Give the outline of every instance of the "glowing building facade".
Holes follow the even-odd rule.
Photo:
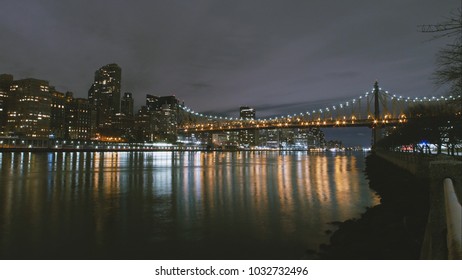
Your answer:
[[[89,91],[88,98],[96,112],[96,125],[98,128],[111,127],[111,118],[120,112],[121,96],[121,68],[116,64],[109,64],[102,67],[95,72],[94,82]]]
[[[239,144],[246,147],[250,146],[254,146],[256,143],[256,131],[254,130],[242,130],[240,131],[239,132]],[[240,107],[240,118],[244,120],[254,120],[255,118],[255,110],[256,109],[245,106],[241,106],[243,107]]]
[[[6,130],[8,115],[9,92],[11,84],[13,81],[13,76],[8,74],[1,74],[0,77],[0,135],[4,134]]]
[[[8,121],[6,130],[10,133],[17,136],[29,138],[49,138],[50,134],[50,129],[51,107],[52,99],[48,81],[29,78],[28,79],[18,80],[11,83],[9,94],[8,115]]]

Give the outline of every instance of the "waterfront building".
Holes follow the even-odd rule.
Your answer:
[[[121,101],[121,113],[122,113],[126,116],[133,116],[133,111],[134,101],[132,95],[133,94],[129,92],[125,92],[123,97]]]
[[[90,100],[86,99],[87,100],[88,100],[90,106],[89,110],[91,111],[89,113],[90,117],[90,138],[93,140],[98,140],[98,135],[97,116],[97,111]]]
[[[94,82],[91,87],[88,94],[88,98],[93,107],[96,112],[96,126],[99,128],[110,127],[111,123],[111,117],[120,112],[120,108],[121,102],[120,98],[121,92],[121,69],[117,64],[113,63],[114,64],[109,64],[102,67],[95,72]]]
[[[213,133],[212,136],[212,144],[217,147],[224,147],[228,141],[228,139],[226,133]]]
[[[154,134],[151,138],[155,139],[156,141],[171,142],[176,142],[177,138],[177,132],[179,113],[179,100],[174,96],[162,96],[146,95],[146,107],[148,111],[151,116],[150,131]]]
[[[280,133],[279,129],[260,129],[258,133],[259,137],[258,138],[258,145],[261,146],[271,148],[279,148],[280,143],[279,139],[279,135]]]
[[[9,97],[7,131],[17,136],[31,138],[48,138],[50,134],[51,100],[51,96],[48,81],[30,78],[26,79],[11,82]]]
[[[255,109],[245,106],[241,106],[240,109],[240,118],[244,120],[254,120],[256,115]]]
[[[80,98],[73,98],[72,93],[68,92],[66,95],[66,113],[65,117],[66,127],[66,138],[73,140],[90,140],[92,136],[91,133],[91,117],[92,107],[88,99]]]
[[[155,125],[154,116],[150,111],[147,106],[142,106],[139,110],[135,116],[134,121],[134,138],[140,142],[147,141],[151,142],[156,140],[155,134],[155,130],[154,125]]]
[[[148,94],[146,96],[146,105],[150,111],[159,111],[163,109],[161,108],[166,106],[165,105],[170,109],[178,109],[179,101],[175,96],[156,96]]]
[[[239,133],[239,144],[246,147],[251,146],[255,146],[256,144],[256,130],[241,130]],[[241,108],[240,106],[240,119],[247,121],[250,120],[254,120],[256,114],[254,109],[246,106],[242,106]]]
[[[239,141],[239,132],[233,131],[225,131],[227,132],[217,133],[213,133],[212,135],[211,144],[215,147],[219,147],[229,149],[233,149],[237,148]]]
[[[293,142],[294,148],[304,149],[315,148],[319,148],[318,143],[322,142],[317,138],[319,137],[318,133],[320,131],[316,129],[314,130],[310,128],[304,128],[302,129],[294,129]]]
[[[227,132],[228,138],[228,145],[233,147],[237,147],[239,143],[239,131],[229,131]]]
[[[177,130],[178,122],[177,118],[178,114],[178,107],[179,101],[173,96],[166,96],[160,98],[161,106],[159,111],[158,109],[158,128],[160,139],[161,141],[172,142],[176,142],[177,136]]]
[[[65,94],[56,90],[54,87],[50,87],[51,99],[51,103],[50,128],[51,132],[50,136],[51,138],[62,139],[65,137],[65,109],[66,101]]]
[[[125,141],[131,141],[135,140],[134,133],[134,117],[130,115],[127,115],[123,113],[118,113],[114,115],[112,121],[112,125],[113,133],[118,136]]]
[[[147,94],[146,97],[146,105],[148,110],[151,111],[155,111],[159,108],[158,107],[160,108],[159,97],[154,95]]]
[[[13,76],[9,74],[1,74],[0,77],[0,135],[1,135],[5,134],[6,130],[8,113],[7,115],[8,108],[9,92],[11,84],[13,81]]]
[[[295,129],[263,129],[259,130],[258,137],[258,145],[264,147],[273,148],[296,149],[301,149],[320,148],[324,147],[325,143],[324,136],[323,132],[318,128],[297,128]]]

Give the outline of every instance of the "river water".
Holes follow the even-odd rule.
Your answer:
[[[378,204],[378,198],[369,188],[364,174],[365,164],[365,153],[247,152],[111,152],[26,153],[0,153],[0,258],[5,259],[302,259],[306,249],[317,249],[321,243],[329,242],[326,231],[336,229],[328,223],[360,216],[367,206]]]

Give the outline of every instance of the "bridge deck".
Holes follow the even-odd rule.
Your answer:
[[[392,126],[402,124],[408,121],[405,119],[386,119],[380,120],[367,119],[363,120],[325,120],[307,121],[285,122],[284,120],[271,122],[254,120],[240,121],[218,123],[186,124],[179,127],[179,131],[192,133],[195,132],[219,132],[228,131],[251,130],[266,129],[299,128],[307,128],[318,127],[322,128],[339,127],[370,127],[370,128],[378,126]]]

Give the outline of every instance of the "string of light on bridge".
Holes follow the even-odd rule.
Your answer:
[[[363,99],[367,99],[368,96],[372,94],[374,89],[372,89],[372,92],[367,92],[363,95],[335,105],[299,113],[297,114],[290,115],[268,118],[257,118],[256,121],[272,121],[280,119],[309,116],[320,113],[321,114],[327,112],[335,111],[341,109],[352,106]],[[446,101],[460,99],[462,95],[454,96],[446,96],[434,97],[436,96],[428,97],[405,97],[401,95],[391,94],[387,91],[383,91],[380,87],[380,92],[386,95],[390,100],[403,101],[407,103],[414,103],[437,102]],[[215,115],[209,115],[197,112],[190,108],[189,107],[180,105],[180,109],[181,109],[188,113],[199,117],[203,117],[208,119],[236,121],[243,121],[244,119],[240,118],[226,117]]]

